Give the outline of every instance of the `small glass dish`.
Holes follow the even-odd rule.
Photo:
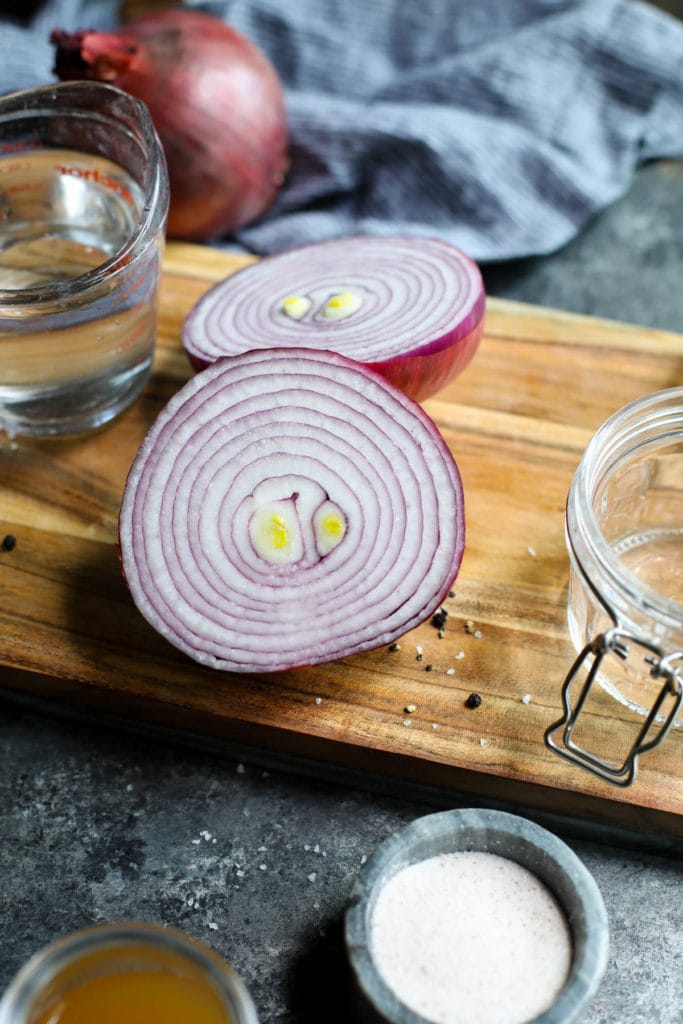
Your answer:
[[[38,952],[20,969],[0,1001],[0,1024],[39,1024],[44,1021],[75,1020],[95,1020],[105,1004],[110,1014],[118,1012],[122,1020],[142,1018],[145,1005],[155,1007],[165,1019],[182,1020],[191,1024],[258,1024],[257,1013],[248,990],[235,970],[210,947],[176,929],[145,922],[122,922],[87,927],[66,936]]]
[[[383,842],[360,871],[352,890],[345,918],[345,940],[352,971],[355,1005],[359,1019],[392,1024],[433,1024],[433,1018],[425,1017],[402,1001],[380,971],[373,946],[372,923],[377,901],[384,887],[403,869],[441,855],[465,851],[490,853],[525,868],[548,889],[566,918],[571,938],[571,960],[567,978],[552,1006],[532,1019],[518,1024],[572,1024],[580,1019],[597,991],[606,968],[609,942],[607,913],[601,894],[593,878],[574,852],[556,836],[531,821],[502,811],[469,808],[434,813],[418,819]],[[486,971],[481,971],[481,986],[488,986],[494,981]]]

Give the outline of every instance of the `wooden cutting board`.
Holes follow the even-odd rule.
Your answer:
[[[7,692],[49,699],[65,707],[93,711],[270,752],[298,766],[330,765],[471,797],[677,839],[683,837],[682,729],[669,736],[661,748],[642,758],[638,779],[629,790],[615,789],[561,759],[544,746],[544,731],[559,715],[561,685],[573,655],[566,628],[567,558],[564,541],[564,505],[572,475],[593,432],[607,416],[633,397],[683,382],[683,336],[490,299],[484,340],[472,364],[460,378],[424,405],[452,449],[462,473],[467,508],[467,548],[443,638],[429,622],[402,638],[399,651],[380,650],[324,666],[272,675],[229,675],[198,667],[155,634],[134,608],[120,574],[115,543],[118,507],[127,471],[144,434],[165,402],[191,374],[179,341],[182,319],[209,285],[245,263],[245,259],[198,246],[169,244],[165,261],[158,347],[153,375],[142,397],[111,426],[87,438],[48,442],[0,438],[0,535],[14,534],[17,546],[0,552],[0,681]],[[603,749],[616,750],[634,722],[628,713],[600,690],[591,702],[589,722]],[[464,701],[474,690],[482,696],[482,706],[470,711]]]

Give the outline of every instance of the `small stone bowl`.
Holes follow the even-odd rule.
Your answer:
[[[482,809],[460,809],[431,814],[418,819],[383,842],[362,869],[353,887],[345,917],[345,939],[352,972],[358,1016],[365,1021],[398,1024],[431,1024],[402,1002],[381,976],[374,961],[371,947],[370,924],[376,900],[384,884],[400,870],[424,859],[459,851],[483,851],[510,859],[536,875],[552,892],[566,916],[572,934],[573,958],[568,979],[556,1001],[548,1010],[524,1024],[572,1024],[580,1020],[597,991],[606,968],[609,942],[608,921],[603,899],[593,878],[573,851],[556,836],[528,820],[505,812]]]

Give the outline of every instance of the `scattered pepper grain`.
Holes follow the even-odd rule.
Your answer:
[[[425,667],[425,671],[430,672],[434,670],[434,665],[430,663],[428,663]]]
[[[15,548],[16,544],[16,538],[13,534],[8,534],[3,537],[2,543],[2,550],[7,551],[11,551]]]
[[[448,617],[448,611],[443,607],[434,614],[432,619],[432,623],[434,627],[440,630],[444,628],[446,621]]]
[[[472,692],[467,698],[465,702],[466,707],[471,709],[475,709],[481,706],[482,702],[482,697],[477,693]]]
[[[389,647],[389,651],[392,652],[396,652],[400,650],[400,644],[398,643],[392,643]]]

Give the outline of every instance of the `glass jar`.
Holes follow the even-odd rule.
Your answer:
[[[257,1014],[248,991],[235,971],[209,947],[174,929],[143,923],[118,923],[91,927],[75,932],[37,953],[17,974],[0,1002],[0,1024],[41,1024],[45,1022],[123,1020],[128,1024],[171,1024],[174,1020],[188,1024],[258,1024]]]
[[[584,453],[569,492],[566,511],[566,538],[571,567],[568,596],[568,623],[570,636],[579,654],[566,679],[563,690],[564,716],[545,733],[550,748],[614,784],[627,786],[635,779],[638,756],[658,744],[672,727],[681,725],[683,650],[683,386],[640,397],[615,413],[595,433]],[[595,681],[620,702],[645,717],[625,757],[617,764],[576,744],[572,734],[590,690]],[[588,673],[576,698],[572,691],[580,673]]]

